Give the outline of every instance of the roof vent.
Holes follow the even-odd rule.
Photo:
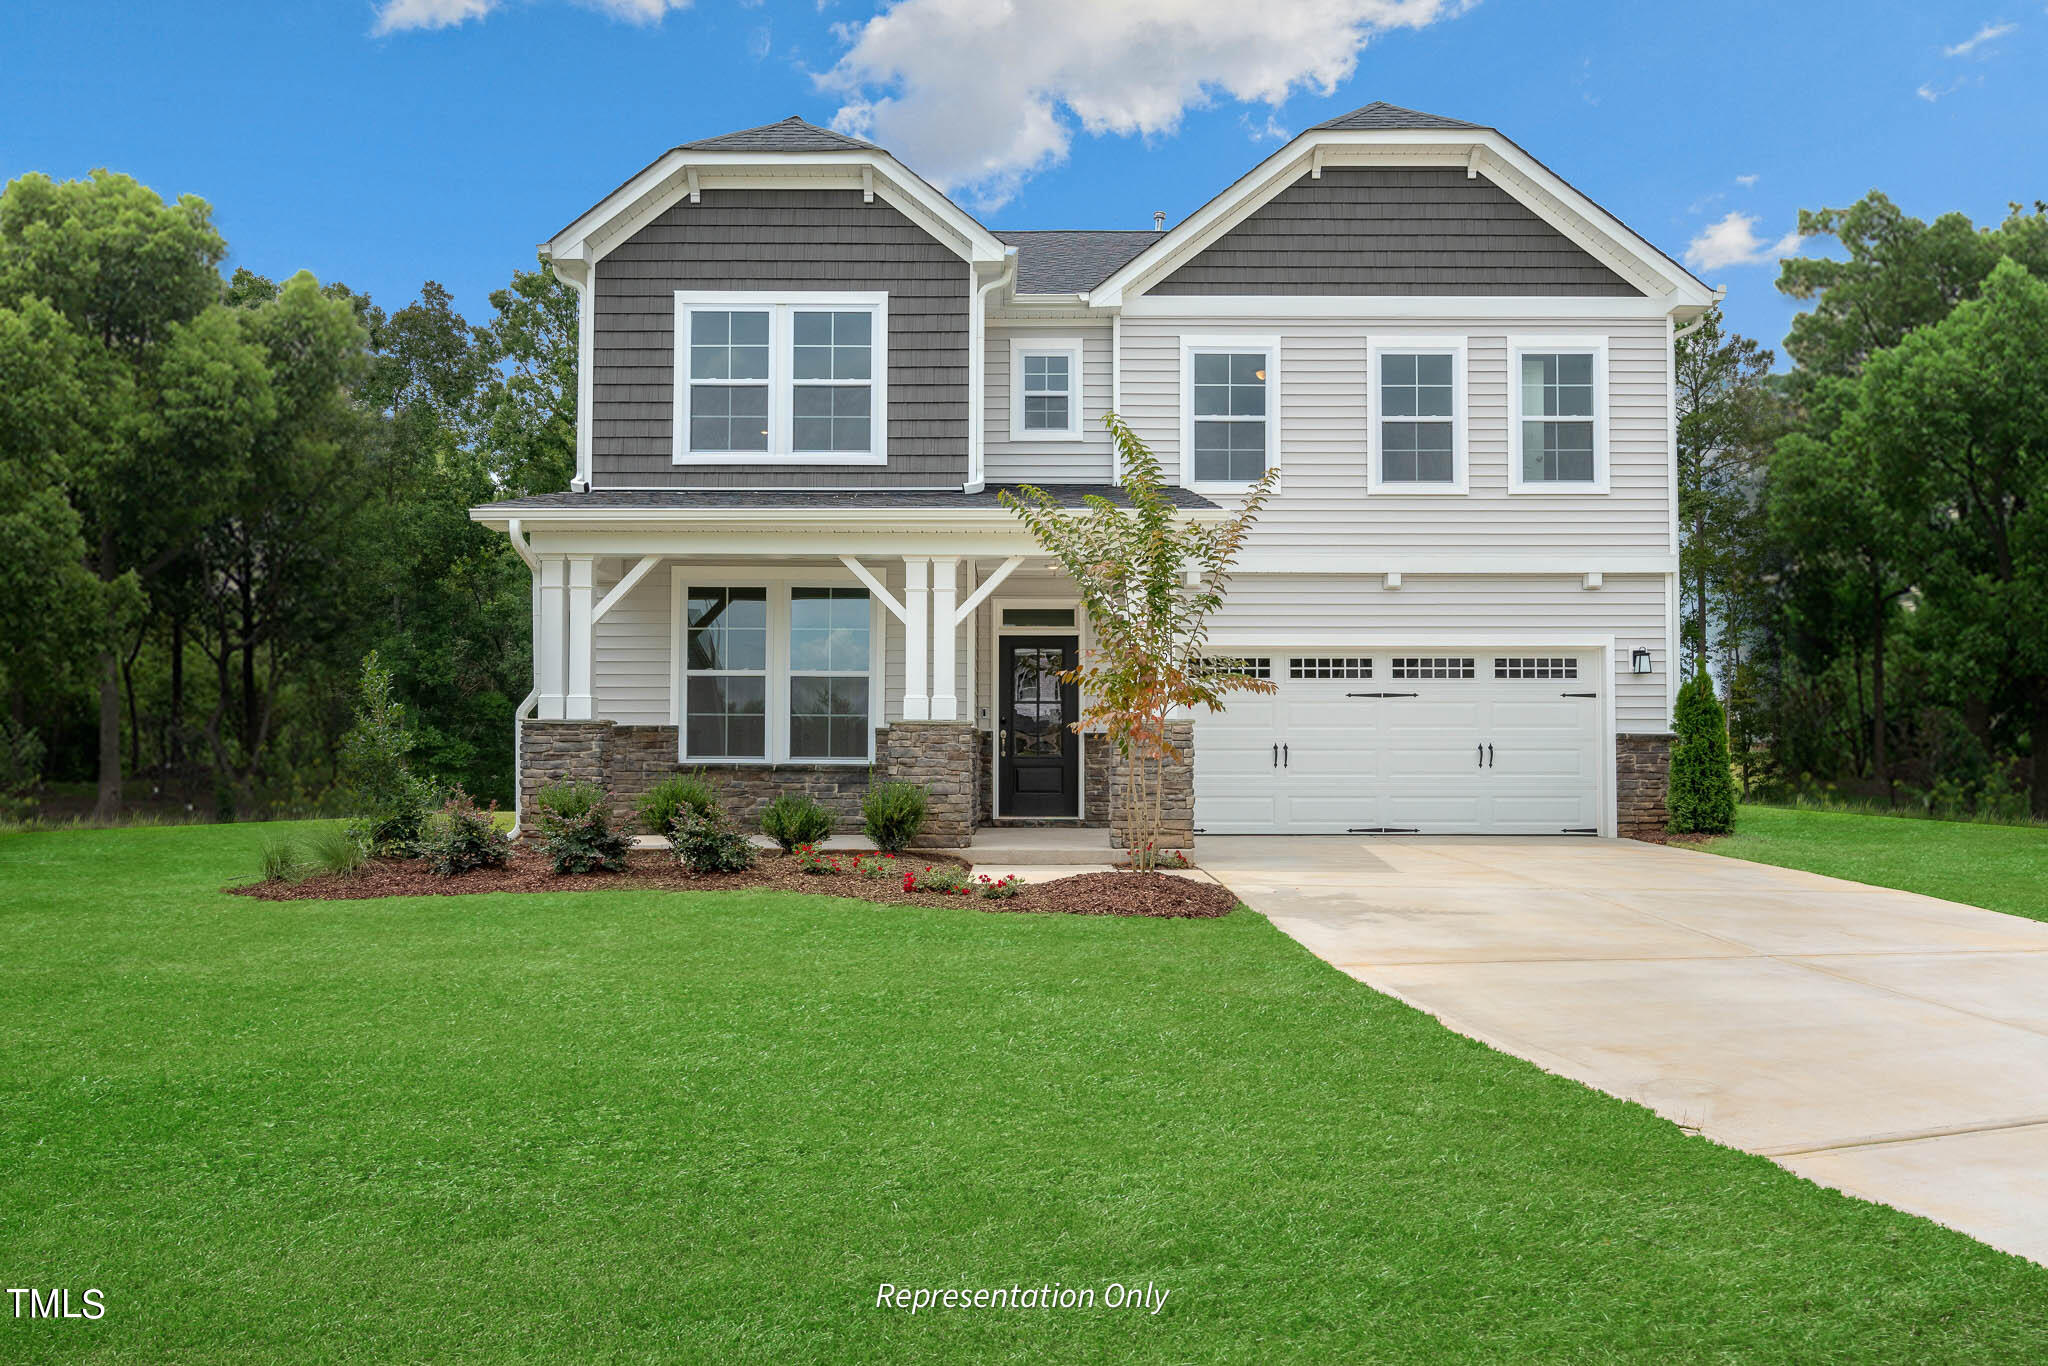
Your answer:
[[[1164,232],[1166,215],[1164,211],[1155,211],[1153,215],[1154,232]]]

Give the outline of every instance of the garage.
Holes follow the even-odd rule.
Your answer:
[[[1226,712],[1197,717],[1194,749],[1195,827],[1203,834],[1596,834],[1600,830],[1608,727],[1599,651],[1378,650],[1345,654],[1260,652],[1239,658],[1233,666],[1276,685],[1270,694],[1236,693]]]

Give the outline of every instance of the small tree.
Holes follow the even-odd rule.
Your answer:
[[[1221,521],[1188,519],[1166,494],[1159,461],[1117,414],[1104,418],[1117,449],[1127,507],[1090,495],[1082,512],[1065,506],[1033,485],[1000,496],[1075,583],[1094,630],[1095,647],[1062,680],[1079,686],[1086,701],[1074,730],[1098,723],[1127,771],[1125,833],[1134,869],[1151,870],[1159,857],[1166,765],[1184,758],[1169,738],[1168,721],[1199,706],[1219,712],[1231,691],[1271,692],[1274,684],[1239,673],[1232,660],[1205,653],[1209,619],[1223,602],[1230,570],[1273,487],[1274,470],[1250,486],[1238,511]]]
[[[1668,804],[1670,830],[1675,833],[1725,834],[1732,830],[1737,793],[1730,765],[1726,719],[1708,676],[1702,671],[1679,692],[1674,718],[1677,737],[1670,764]]]
[[[404,707],[393,695],[392,675],[374,650],[364,658],[359,683],[359,699],[356,721],[341,743],[341,767],[354,811],[362,818],[361,837],[374,853],[410,857],[418,853],[426,820],[435,803],[435,786],[412,773],[406,757],[414,745]]]

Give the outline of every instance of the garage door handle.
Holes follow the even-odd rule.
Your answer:
[[[1287,767],[1291,766],[1291,760],[1288,745],[1283,743],[1282,747],[1282,766]]]
[[[1272,762],[1275,767],[1279,766],[1279,744],[1273,745],[1273,757]]]
[[[1485,747],[1482,742],[1481,744],[1476,745],[1477,756],[1477,766],[1481,768],[1485,768]]]
[[[1490,743],[1486,745],[1487,757],[1487,767],[1491,768],[1493,766],[1494,752],[1494,748]]]

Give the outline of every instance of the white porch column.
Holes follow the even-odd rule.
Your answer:
[[[594,660],[594,557],[589,555],[569,555],[567,559],[567,621],[565,718],[571,720],[589,720],[594,718],[593,680]]]
[[[932,715],[927,657],[927,647],[931,632],[928,582],[930,558],[922,556],[905,556],[905,691],[903,701],[903,719],[907,721],[930,720]]]
[[[566,610],[567,562],[561,555],[542,555],[540,559],[540,584],[534,634],[534,667],[537,692],[537,716],[544,720],[560,720],[565,718]]]
[[[957,618],[957,557],[939,557],[932,560],[932,585],[931,614],[933,634],[931,663],[932,681],[930,719],[950,721],[959,719],[959,706],[956,691],[956,654],[959,625]]]

